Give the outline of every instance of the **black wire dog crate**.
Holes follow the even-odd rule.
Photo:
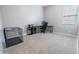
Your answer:
[[[6,47],[9,47],[20,43],[23,42],[23,38],[22,29],[17,27],[6,27],[8,28],[4,28],[4,33],[5,39]]]

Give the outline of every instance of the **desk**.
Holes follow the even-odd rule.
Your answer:
[[[27,28],[27,35],[30,35],[38,33],[42,33],[42,26],[32,26],[34,27]],[[53,26],[47,26],[46,31],[44,32],[48,32],[52,33],[53,31]]]

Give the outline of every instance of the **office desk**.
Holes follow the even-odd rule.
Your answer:
[[[42,33],[42,26],[32,26],[34,27],[27,28],[27,35],[30,35],[38,33]],[[53,26],[47,26],[46,31],[45,30],[46,34],[48,32],[52,33],[53,31]]]

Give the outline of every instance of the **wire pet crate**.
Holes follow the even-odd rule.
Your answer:
[[[8,28],[4,28],[4,33],[5,39],[6,47],[9,47],[20,43],[23,42],[23,36],[22,29],[18,27],[6,27]]]

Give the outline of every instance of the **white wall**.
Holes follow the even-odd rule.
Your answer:
[[[3,51],[2,41],[3,37],[2,27],[2,23],[1,19],[2,21],[1,16],[1,8],[0,11],[0,55]]]
[[[62,22],[64,18],[63,16],[64,12],[64,8],[68,6],[63,5],[65,6],[57,5],[59,6],[49,6],[45,7],[44,11],[45,19],[44,20],[48,21],[49,25],[53,25],[54,27],[54,32],[59,32],[63,33],[76,35],[77,34],[75,30],[75,24],[71,25],[68,25],[62,24]],[[70,7],[72,7],[71,5]],[[76,18],[75,19],[76,21]]]
[[[3,27],[12,27],[16,26],[21,27],[23,28],[25,25],[32,24],[39,25],[43,19],[43,8],[41,6],[37,5],[14,5],[16,6],[8,5],[10,6],[5,5],[7,6],[2,6],[2,21]]]
[[[10,5],[12,6],[8,5],[10,6],[2,6],[2,21],[3,27],[20,27],[24,28],[26,24],[27,27],[28,24],[32,24],[39,25],[43,19],[43,8],[41,6],[37,5],[18,5],[20,6],[16,5],[14,6]],[[25,30],[24,31],[25,33]]]
[[[79,7],[78,5],[77,16],[78,14],[77,19],[76,25],[78,36],[77,34],[77,38],[76,38],[78,42],[77,41],[78,46],[77,44],[78,50],[78,55],[79,53]]]

